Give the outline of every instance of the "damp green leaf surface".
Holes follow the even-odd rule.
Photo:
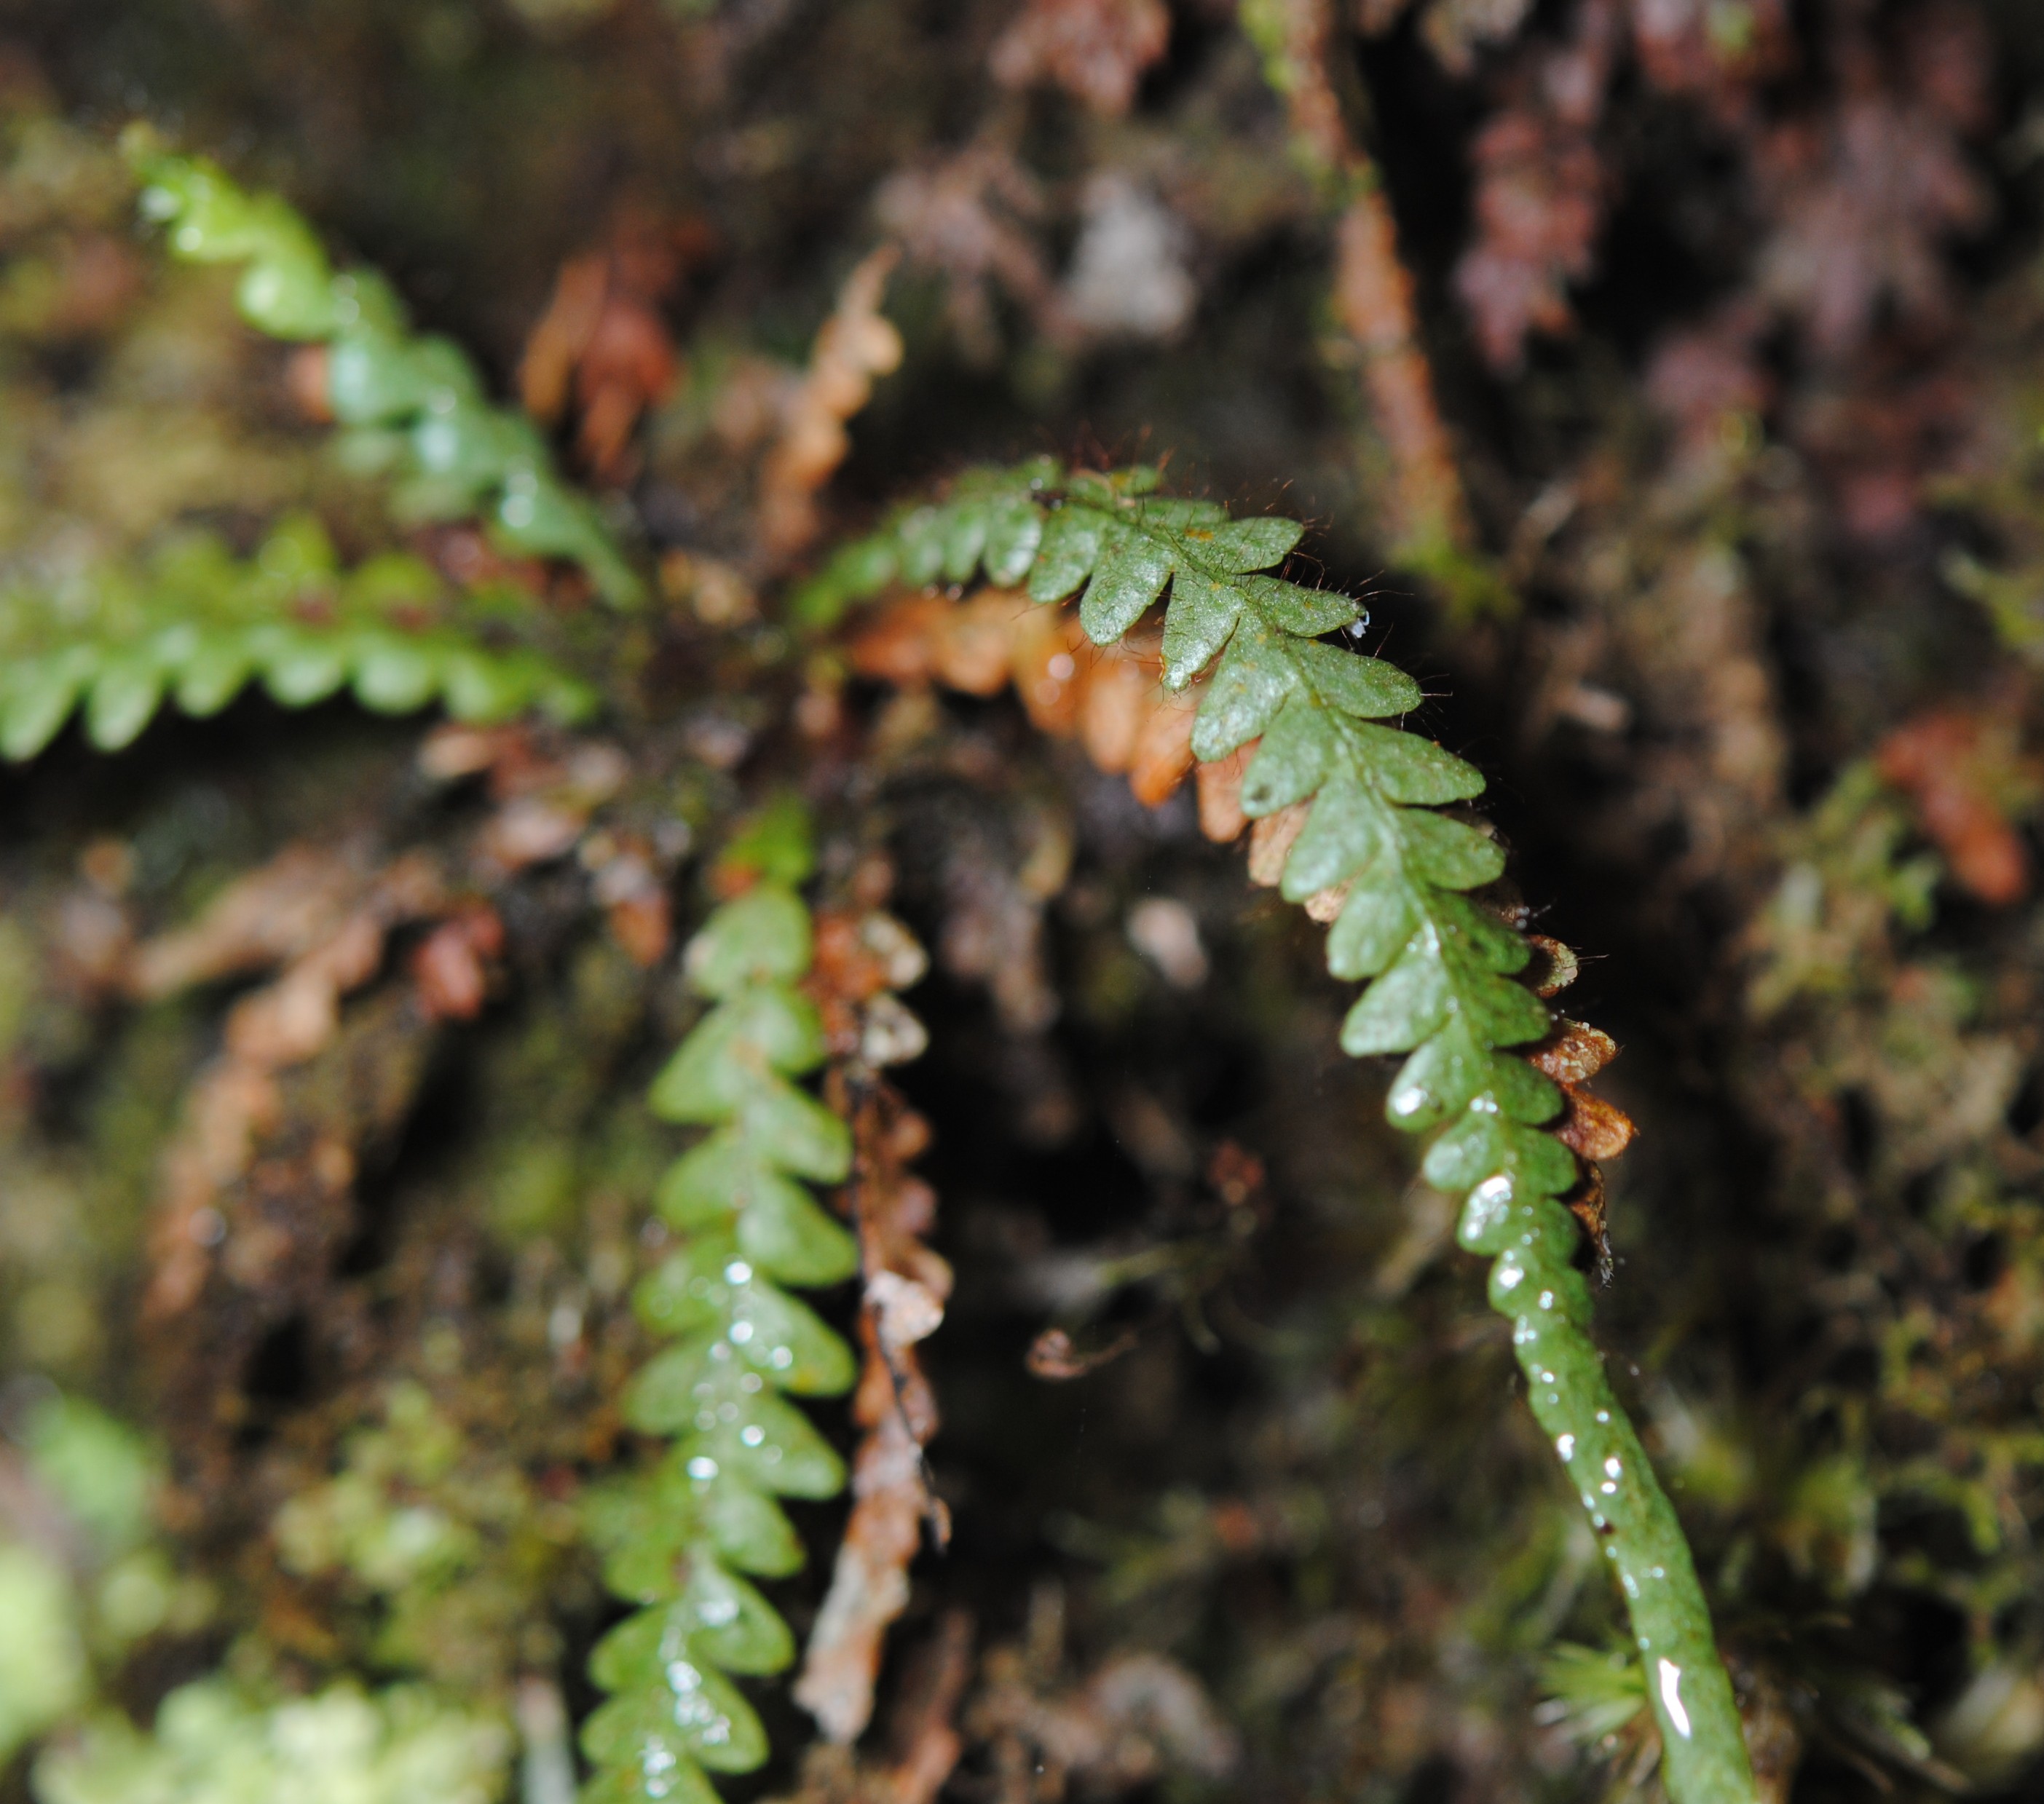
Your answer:
[[[813,937],[809,912],[795,889],[813,862],[806,813],[788,799],[763,809],[725,851],[721,868],[753,877],[752,886],[713,912],[684,952],[690,988],[713,1003],[655,1080],[649,1102],[656,1115],[710,1130],[670,1168],[656,1203],[681,1243],[633,1294],[640,1322],[666,1344],[635,1375],[621,1401],[627,1423],[670,1445],[661,1461],[597,1493],[588,1517],[611,1589],[641,1608],[608,1633],[591,1656],[590,1675],[610,1697],[584,1725],[582,1747],[596,1770],[584,1800],[715,1800],[708,1774],[752,1771],[767,1758],[766,1730],[729,1675],[770,1675],[793,1661],[794,1639],[772,1605],[741,1575],[782,1576],[801,1564],[801,1546],[778,1499],[832,1496],[845,1482],[843,1461],[787,1395],[840,1395],[857,1376],[852,1349],[791,1288],[838,1282],[856,1269],[856,1246],[802,1181],[835,1181],[846,1175],[851,1149],[843,1122],[799,1084],[826,1055],[815,1008],[797,987],[810,968]]]
[[[481,598],[454,597],[429,566],[407,555],[386,554],[344,570],[317,523],[297,517],[283,520],[248,558],[237,558],[213,535],[197,533],[170,543],[140,566],[85,572],[52,589],[15,587],[0,594],[0,755],[14,762],[35,756],[75,716],[96,749],[117,751],[133,742],[166,704],[193,716],[212,716],[254,685],[286,708],[304,708],[345,691],[371,712],[404,714],[437,703],[457,719],[481,724],[537,711],[564,723],[582,720],[595,708],[594,692],[532,647],[504,635]]]
[[[1623,1595],[1663,1747],[1665,1787],[1674,1804],[1752,1804],[1755,1793],[1738,1712],[1682,1528],[1608,1382],[1589,1330],[1590,1298],[1573,1263],[1579,1230],[1561,1199],[1583,1179],[1576,1157],[1550,1131],[1561,1093],[1513,1050],[1542,1039],[1552,1025],[1545,1003],[1519,979],[1529,950],[1519,929],[1471,896],[1502,874],[1504,850],[1480,819],[1447,812],[1481,793],[1481,773],[1450,751],[1393,724],[1422,704],[1420,689],[1403,670],[1328,638],[1365,622],[1352,601],[1294,585],[1277,573],[1301,536],[1296,522],[1233,520],[1213,504],[1158,497],[1155,470],[1073,474],[1041,461],[1009,472],[974,471],[949,500],[896,515],[869,539],[842,551],[793,601],[798,624],[823,627],[891,585],[934,581],[940,566],[916,547],[949,543],[962,549],[940,571],[948,582],[969,581],[962,547],[980,542],[959,520],[966,510],[1033,511],[1035,530],[1007,525],[998,566],[982,552],[979,570],[1043,605],[1076,600],[1082,626],[1097,643],[1118,640],[1162,601],[1164,683],[1176,690],[1204,679],[1191,743],[1202,762],[1255,744],[1241,796],[1251,818],[1308,809],[1286,857],[1280,888],[1289,900],[1341,896],[1327,950],[1332,975],[1370,982],[1345,1019],[1341,1043],[1352,1056],[1400,1056],[1386,1104],[1394,1126],[1434,1135],[1423,1162],[1428,1182],[1465,1197],[1461,1244],[1493,1259],[1489,1299],[1508,1321],[1532,1407],[1581,1500]]]

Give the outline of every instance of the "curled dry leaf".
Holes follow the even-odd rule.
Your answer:
[[[1614,1106],[1573,1086],[1568,1086],[1568,1107],[1554,1131],[1556,1137],[1585,1160],[1596,1164],[1616,1157],[1629,1146],[1637,1130],[1628,1116]]]
[[[1557,1084],[1572,1084],[1585,1083],[1617,1056],[1619,1049],[1611,1037],[1596,1027],[1566,1019],[1559,1021],[1555,1034],[1527,1055],[1529,1062]]]
[[[1241,788],[1248,765],[1262,743],[1259,736],[1222,759],[1197,766],[1195,772],[1200,827],[1204,836],[1216,843],[1230,843],[1239,836],[1248,822],[1241,804]]]
[[[1081,1350],[1068,1330],[1055,1326],[1039,1332],[1025,1355],[1025,1366],[1032,1376],[1048,1381],[1066,1381],[1082,1377],[1121,1357],[1136,1345],[1139,1338],[1133,1329],[1124,1329],[1105,1344],[1095,1349]]]

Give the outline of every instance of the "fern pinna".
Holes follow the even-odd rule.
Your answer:
[[[1217,504],[1158,496],[1155,470],[1068,474],[1046,459],[1012,470],[970,473],[944,504],[911,507],[834,558],[795,599],[798,616],[819,627],[887,587],[986,578],[1045,606],[1079,597],[1078,621],[1095,645],[1115,644],[1163,597],[1162,683],[1174,692],[1204,680],[1190,741],[1193,756],[1211,763],[1254,747],[1241,785],[1241,810],[1253,819],[1311,804],[1282,865],[1281,892],[1333,915],[1327,961],[1335,977],[1370,981],[1344,1019],[1341,1043],[1350,1055],[1404,1054],[1386,1110],[1401,1130],[1437,1132],[1422,1165],[1428,1182],[1466,1197],[1458,1234],[1466,1249],[1490,1257],[1489,1301],[1508,1319],[1535,1414],[1551,1438],[1623,1589],[1664,1748],[1666,1788],[1677,1804],[1748,1804],[1754,1789],[1738,1712],[1686,1540],[1589,1337],[1589,1291],[1574,1264],[1580,1232],[1562,1199],[1586,1181],[1575,1154],[1553,1132],[1565,1097],[1523,1055],[1554,1030],[1548,1008],[1523,981],[1533,952],[1522,931],[1472,896],[1502,875],[1503,852],[1479,824],[1438,810],[1478,796],[1484,780],[1471,766],[1416,735],[1385,724],[1419,706],[1421,692],[1402,670],[1324,639],[1360,621],[1354,602],[1274,575],[1302,535],[1300,524],[1275,518],[1235,520]]]
[[[216,538],[200,534],[169,543],[142,568],[91,571],[56,588],[0,593],[0,755],[17,761],[37,754],[81,708],[88,739],[100,750],[115,750],[133,742],[167,700],[195,717],[217,713],[253,681],[286,707],[306,707],[347,689],[361,704],[378,712],[409,712],[438,700],[458,720],[493,722],[536,707],[563,723],[585,717],[595,704],[593,690],[509,634],[521,598],[496,608],[487,594],[451,603],[437,574],[416,557],[390,552],[344,572],[319,524],[305,517],[283,521],[248,560],[236,559]]]
[[[507,551],[578,562],[600,593],[616,605],[636,601],[642,588],[589,501],[559,481],[543,434],[524,414],[490,405],[471,359],[450,339],[412,333],[396,294],[379,273],[363,267],[336,275],[312,228],[275,194],[247,194],[211,162],[163,153],[145,129],[130,140],[130,156],[143,181],[142,212],[165,226],[171,253],[186,261],[244,264],[236,299],[244,319],[268,336],[325,346],[324,404],[351,435],[346,449],[359,466],[390,469],[402,478],[395,500],[413,518],[448,519],[482,512]]]
[[[803,1549],[775,1497],[826,1498],[843,1487],[843,1463],[783,1394],[841,1394],[857,1370],[847,1342],[781,1286],[833,1284],[857,1270],[857,1246],[804,1186],[845,1179],[853,1150],[847,1123],[794,1081],[824,1061],[828,1044],[816,1007],[799,987],[813,961],[812,918],[796,889],[811,867],[805,823],[797,809],[770,809],[723,860],[727,883],[750,885],[712,913],[684,957],[689,985],[713,1004],[653,1084],[649,1105],[662,1119],[711,1130],[667,1174],[657,1206],[683,1245],[640,1286],[635,1303],[647,1327],[674,1341],[638,1372],[624,1401],[626,1421],[645,1434],[675,1437],[661,1463],[601,1495],[593,1521],[612,1589],[644,1607],[609,1632],[592,1655],[591,1675],[612,1696],[585,1725],[582,1745],[599,1774],[586,1795],[595,1802],[715,1800],[704,1770],[743,1773],[767,1756],[764,1729],[725,1674],[773,1674],[793,1662],[794,1643],[781,1618],[741,1574],[785,1576],[802,1564]]]

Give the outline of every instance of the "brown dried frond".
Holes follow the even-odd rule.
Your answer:
[[[429,935],[413,952],[409,965],[422,1009],[428,1019],[471,1019],[479,1014],[489,988],[488,961],[501,955],[505,935],[501,918],[488,904],[478,901],[464,906]]]
[[[830,1073],[825,1093],[852,1126],[855,1166],[844,1196],[858,1237],[864,1296],[858,1331],[865,1359],[851,1412],[863,1433],[852,1467],[853,1507],[793,1693],[833,1742],[855,1741],[870,1721],[886,1631],[909,1602],[908,1572],[927,1523],[940,1545],[948,1533],[948,1514],[929,1487],[923,1451],[939,1426],[936,1403],[915,1348],[941,1324],[953,1281],[950,1267],[923,1239],[935,1224],[936,1194],[907,1168],[928,1145],[928,1128],[877,1075],[878,1066],[915,1056],[925,1042],[922,1030],[893,993],[920,978],[927,961],[920,947],[893,918],[870,909],[820,912],[816,926],[815,964],[809,984],[839,1062]],[[867,900],[884,892],[890,876],[882,861],[870,861],[859,888]],[[916,1770],[939,1764],[950,1769],[926,1748]]]
[[[1024,0],[1021,10],[992,48],[989,66],[998,82],[1017,88],[1051,79],[1098,112],[1115,117],[1128,112],[1143,74],[1162,58],[1170,41],[1170,16],[1162,0]]]
[[[759,531],[766,556],[776,566],[784,562],[813,543],[821,527],[815,497],[849,451],[845,423],[867,404],[874,378],[898,367],[903,348],[898,332],[878,309],[887,282],[900,256],[891,245],[872,252],[853,269],[840,288],[835,310],[817,332],[807,372],[784,401],[776,439],[762,467],[758,504]]]
[[[973,1673],[973,1623],[966,1612],[951,1609],[940,1618],[932,1635],[912,1656],[890,1717],[886,1757],[862,1757],[845,1745],[827,1741],[813,1745],[805,1756],[798,1790],[777,1804],[934,1804],[956,1766],[964,1747],[955,1718]]]
[[[219,1205],[225,1193],[249,1172],[263,1138],[282,1118],[278,1073],[309,1060],[332,1041],[339,1026],[340,998],[367,982],[381,967],[386,935],[398,924],[433,916],[449,907],[449,895],[438,867],[422,854],[408,854],[378,869],[359,849],[294,846],[223,892],[193,926],[146,941],[134,954],[131,982],[137,994],[160,997],[222,977],[283,964],[280,975],[236,1003],[225,1020],[221,1056],[199,1074],[186,1101],[184,1125],[167,1151],[151,1243],[152,1274],[143,1308],[156,1318],[179,1315],[196,1300],[213,1265],[213,1247],[229,1244],[229,1226]],[[341,1188],[352,1176],[352,1157],[336,1150],[349,1168],[336,1180]],[[331,1176],[340,1164],[329,1156],[321,1169]]]
[[[1600,1165],[1622,1154],[1636,1134],[1635,1126],[1623,1111],[1588,1092],[1587,1081],[1618,1055],[1617,1044],[1604,1032],[1580,1022],[1559,1017],[1550,1036],[1526,1055],[1529,1062],[1560,1088],[1565,1098],[1564,1111],[1551,1131],[1584,1162],[1585,1181],[1567,1200],[1592,1242],[1600,1278],[1609,1282],[1612,1260],[1607,1236],[1604,1184]]]
[[[281,1078],[330,1047],[342,1027],[342,1003],[382,971],[390,934],[409,924],[437,923],[410,954],[402,1004],[414,1033],[439,1020],[473,1019],[487,1000],[505,931],[489,895],[525,866],[578,850],[616,936],[644,964],[663,954],[670,928],[663,863],[644,840],[589,830],[593,812],[620,789],[630,767],[614,747],[516,727],[482,728],[449,724],[427,736],[418,760],[425,774],[442,781],[485,777],[494,806],[473,843],[466,884],[458,884],[435,856],[417,850],[382,859],[362,844],[295,844],[225,889],[192,923],[146,940],[126,955],[121,976],[129,993],[153,1000],[228,978],[275,973],[228,1010],[219,1057],[198,1075],[186,1100],[184,1124],[167,1151],[151,1242],[152,1276],[143,1307],[152,1319],[175,1318],[193,1307],[218,1262],[252,1284],[283,1253],[256,1218],[241,1219],[267,1142],[286,1126]],[[352,1184],[355,1148],[331,1137],[292,1157],[330,1215],[342,1206]],[[258,1188],[276,1193],[286,1178],[280,1165]]]
[[[1193,770],[1191,735],[1201,692],[1197,683],[1176,694],[1163,688],[1157,635],[1139,633],[1105,651],[1091,644],[1070,609],[1035,606],[1021,591],[988,587],[957,603],[933,592],[904,597],[883,608],[854,639],[848,651],[855,671],[900,688],[935,682],[974,695],[991,695],[1011,682],[1034,725],[1054,737],[1077,738],[1097,768],[1128,774],[1132,792],[1145,806],[1161,806]],[[1201,821],[1208,837],[1225,842],[1240,831],[1241,819],[1215,789],[1213,802],[1202,801]],[[1202,797],[1216,781],[1202,773]],[[1240,766],[1231,762],[1238,797]]]

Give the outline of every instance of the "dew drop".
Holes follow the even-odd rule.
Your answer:
[[[1692,1734],[1690,1719],[1680,1694],[1681,1668],[1664,1656],[1659,1660],[1657,1668],[1662,1701],[1669,1722],[1679,1735],[1687,1740]]]

